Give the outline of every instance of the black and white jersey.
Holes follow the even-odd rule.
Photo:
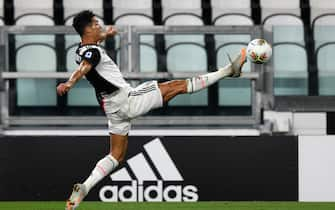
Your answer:
[[[92,69],[85,75],[87,79],[92,85],[95,89],[97,96],[104,94],[109,94],[119,89],[126,88],[130,87],[129,83],[126,82],[121,73],[118,67],[114,62],[107,54],[104,48],[98,45],[80,45],[76,51],[76,63],[79,64],[84,60],[88,61],[92,65]]]

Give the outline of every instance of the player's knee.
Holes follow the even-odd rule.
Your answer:
[[[113,150],[111,153],[111,154],[119,163],[123,161],[124,160],[124,156],[122,152],[122,151]]]
[[[125,155],[121,155],[118,161],[119,161],[119,163],[123,162],[125,159]]]
[[[187,89],[187,84],[186,80],[173,80],[170,84],[169,83],[170,87],[173,91],[178,93],[179,94],[186,93]]]

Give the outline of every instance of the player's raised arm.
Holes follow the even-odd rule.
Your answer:
[[[69,91],[82,77],[92,69],[92,64],[90,64],[87,60],[83,60],[80,64],[77,70],[74,71],[68,80],[68,81],[64,83],[60,83],[57,87],[57,91],[58,95],[62,96],[63,95]]]
[[[117,28],[115,28],[112,26],[106,26],[106,27],[105,31],[102,31],[101,34],[100,42],[101,42],[108,38],[109,37],[111,37],[117,34],[118,33],[116,29]]]

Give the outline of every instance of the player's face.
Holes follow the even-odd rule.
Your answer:
[[[93,17],[92,20],[92,29],[98,33],[100,33],[102,28],[97,18],[95,17]]]
[[[91,35],[96,37],[100,37],[100,35],[102,31],[102,27],[99,22],[97,18],[94,16],[92,19],[91,24],[89,26],[89,30],[91,33]]]

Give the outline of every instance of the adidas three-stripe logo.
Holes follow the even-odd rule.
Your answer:
[[[162,144],[160,140],[157,138],[152,141],[144,145],[144,148],[154,165],[158,171],[163,180],[168,181],[184,181],[180,173],[176,167],[173,161]],[[135,175],[140,184],[142,181],[158,181],[157,177],[153,171],[142,153],[139,153],[127,161],[128,165]],[[125,168],[123,168],[110,175],[111,179],[114,181],[130,181],[132,180],[129,174]]]
[[[144,145],[145,154],[140,153],[129,159],[127,161],[129,168],[132,172],[132,176],[128,173],[126,166],[110,175],[112,182],[112,186],[104,186],[100,191],[99,195],[101,200],[113,202],[122,201],[155,201],[153,202],[162,201],[198,201],[197,187],[190,185],[183,186],[182,184],[183,178],[170,156],[161,142],[159,138],[157,138]],[[174,185],[163,185],[163,181],[173,181]],[[158,184],[145,185],[144,181],[150,181],[150,183],[156,183]],[[146,158],[146,155],[150,160],[153,166],[152,167]],[[124,185],[124,181],[131,183],[131,185]],[[122,182],[123,186],[118,186],[118,182]],[[175,182],[181,182],[181,185],[175,185]]]

